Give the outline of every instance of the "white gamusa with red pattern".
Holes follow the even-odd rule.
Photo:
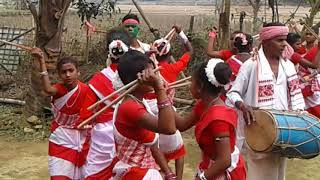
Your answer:
[[[154,138],[152,142],[146,143],[141,143],[137,141],[124,137],[117,129],[115,125],[114,126],[114,135],[117,153],[116,153],[119,160],[119,161],[115,166],[113,170],[113,173],[115,173],[114,179],[121,179],[121,177],[126,174],[125,173],[129,171],[131,167],[137,167],[156,170],[160,168],[159,167],[156,163],[153,157],[151,151],[149,147],[159,142],[158,141],[159,135],[156,133]],[[113,118],[113,122],[115,122],[117,113],[118,107],[121,102],[116,106]],[[144,101],[143,100],[144,105],[147,106],[149,105]],[[151,108],[146,108],[147,110]]]
[[[52,153],[66,151],[64,150],[69,149],[75,151],[79,153],[82,151],[84,143],[86,142],[87,135],[88,131],[86,130],[82,130],[70,129],[62,127],[57,127],[51,134],[49,138],[49,143],[51,143],[55,144],[57,148],[50,150],[54,152]],[[64,159],[62,154],[62,156],[61,157],[49,156],[49,170],[50,176],[65,176],[70,178],[74,180],[77,179],[82,179],[83,177],[82,167],[77,167],[76,165],[77,163],[75,159],[75,161],[71,161]]]
[[[62,154],[67,150],[77,155],[82,151],[84,143],[86,142],[88,135],[88,130],[79,130],[75,129],[75,126],[80,117],[78,113],[76,114],[69,115],[61,112],[61,109],[65,108],[68,101],[74,93],[80,93],[81,89],[78,84],[73,90],[61,97],[55,100],[52,105],[54,110],[54,120],[58,125],[51,133],[49,139],[49,145],[52,149],[49,149],[49,170],[50,176],[65,176],[69,178],[74,180],[83,178],[82,168],[77,166],[78,160],[76,157],[73,161],[67,160],[70,159],[69,154]],[[57,156],[53,156],[52,154],[58,154]]]

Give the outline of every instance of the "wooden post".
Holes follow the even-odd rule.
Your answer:
[[[220,48],[228,48],[229,38],[230,21],[230,12],[231,4],[230,0],[224,0],[224,4],[221,5],[224,7],[222,12],[220,13],[219,20],[219,32],[221,39],[220,43]]]
[[[190,33],[194,32],[193,31],[194,24],[195,18],[193,14],[190,18],[189,32]]]
[[[89,27],[87,30],[86,39],[86,44],[85,57],[85,61],[88,65],[89,60],[89,56],[90,46],[91,38],[89,30],[90,31]]]

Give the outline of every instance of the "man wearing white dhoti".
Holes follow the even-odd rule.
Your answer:
[[[260,40],[263,42],[261,47],[254,57],[246,61],[241,67],[233,86],[227,95],[227,103],[234,106],[244,115],[239,117],[241,121],[245,121],[248,126],[252,123],[253,117],[251,107],[255,107],[263,109],[288,110],[303,110],[305,106],[298,79],[294,66],[289,60],[282,58],[283,51],[285,50],[286,44],[286,37],[288,33],[288,28],[280,23],[268,23],[260,30]],[[280,155],[268,153],[256,153],[249,149],[247,152],[248,174],[248,180],[284,180],[285,176],[286,158],[280,156]],[[238,123],[242,125],[246,123]]]

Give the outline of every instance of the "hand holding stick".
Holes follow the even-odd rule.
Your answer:
[[[108,108],[117,103],[125,96],[130,93],[136,88],[138,84],[136,83],[128,89],[122,94],[117,98],[111,102],[111,103],[104,107],[93,115],[85,120],[76,127],[79,129],[86,125],[92,120],[98,116]]]
[[[117,94],[118,94],[123,91],[129,88],[138,83],[138,80],[137,79],[133,81],[117,90],[118,91],[115,91],[109,95],[98,101],[89,107],[88,106],[88,110],[92,110],[100,104],[109,99]],[[159,66],[158,68],[154,69],[154,72],[156,72],[160,70]]]
[[[318,41],[320,41],[320,37],[314,32],[312,28],[307,25],[306,23],[301,20],[300,19],[300,24],[303,25],[304,25],[304,26],[313,36],[317,38]]]
[[[161,51],[159,55],[162,56],[164,52],[165,51],[168,44],[171,40],[172,39],[175,32],[176,32],[174,28],[173,31],[174,29],[173,33],[170,34],[170,35],[165,43],[165,44]]]
[[[27,46],[23,45],[14,43],[12,42],[10,42],[3,40],[0,39],[0,42],[10,45],[14,46],[21,49],[31,52],[31,50],[34,48]]]

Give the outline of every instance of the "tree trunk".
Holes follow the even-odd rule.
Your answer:
[[[231,4],[230,0],[225,0],[224,3],[224,8],[223,12],[220,13],[219,24],[219,28],[220,28],[219,32],[223,33],[221,35],[220,48],[228,49],[229,40],[229,36],[230,32],[229,33],[230,25],[230,12]]]
[[[53,1],[49,0],[40,0],[39,5],[39,15],[37,12],[35,7],[31,4],[29,6],[31,12],[34,18],[36,25],[36,35],[35,39],[37,47],[41,48],[45,53],[48,58],[46,62],[47,68],[51,79],[55,79],[56,65],[57,60],[61,52],[61,41],[63,30],[64,21],[65,15],[72,0],[57,0]],[[31,71],[31,83],[26,101],[26,105],[25,112],[27,116],[33,115],[42,116],[43,108],[49,105],[50,102],[48,97],[45,97],[42,88],[42,84],[40,74],[39,76],[40,67],[38,62],[34,62]]]
[[[260,7],[259,5],[255,5],[257,6],[253,8],[253,33],[256,33],[259,29],[258,18],[258,14]]]

